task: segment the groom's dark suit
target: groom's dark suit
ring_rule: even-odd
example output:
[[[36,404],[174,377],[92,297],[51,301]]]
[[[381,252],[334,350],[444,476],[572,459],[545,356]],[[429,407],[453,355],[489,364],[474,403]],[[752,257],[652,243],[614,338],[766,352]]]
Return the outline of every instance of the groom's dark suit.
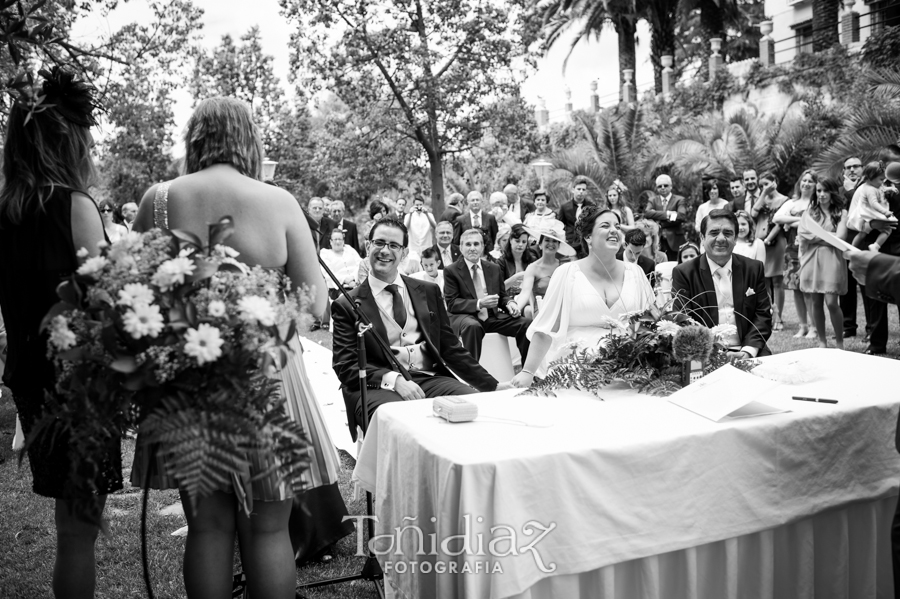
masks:
[[[757,347],[759,356],[772,354],[766,343],[771,334],[771,307],[766,287],[764,263],[733,253],[732,258],[732,292],[734,303],[735,322],[741,347]],[[707,256],[704,254],[679,265],[673,270],[672,293],[677,296],[676,305],[710,328],[719,324],[719,312],[715,285]]]
[[[416,372],[411,372],[412,380],[418,384],[428,397],[476,392],[457,380],[454,373],[480,391],[494,391],[498,383],[461,345],[450,324],[439,287],[435,284],[400,275],[401,280],[405,283],[422,338],[433,361],[434,376]],[[334,323],[333,332],[333,367],[341,383],[352,437],[356,439],[357,424],[362,424],[362,410],[360,399],[356,328],[356,316],[346,298],[342,296],[332,305]],[[380,388],[384,375],[397,370],[389,357],[372,336],[372,331],[365,334],[367,366],[366,379],[369,417],[380,404],[401,400],[400,395],[393,391]],[[367,278],[349,294],[372,325],[375,333],[393,346]],[[401,371],[401,377],[411,373]]]

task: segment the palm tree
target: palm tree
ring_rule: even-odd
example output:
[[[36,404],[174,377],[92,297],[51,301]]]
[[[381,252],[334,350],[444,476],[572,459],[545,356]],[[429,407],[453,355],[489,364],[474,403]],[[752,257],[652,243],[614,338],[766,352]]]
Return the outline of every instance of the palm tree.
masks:
[[[605,25],[611,23],[618,38],[618,51],[621,100],[624,83],[624,71],[629,69],[636,73],[636,53],[635,44],[636,24],[639,17],[637,0],[555,0],[543,9],[543,18],[547,49],[551,47],[565,33],[577,26],[579,29],[564,62],[564,69],[574,49],[581,41],[592,38],[598,39]]]
[[[834,145],[820,155],[812,167],[821,172],[827,172],[831,176],[839,179],[843,162],[850,156],[858,157],[865,163],[878,160],[878,155],[885,146],[900,143],[900,112],[896,105],[874,103],[858,108],[849,116]]]

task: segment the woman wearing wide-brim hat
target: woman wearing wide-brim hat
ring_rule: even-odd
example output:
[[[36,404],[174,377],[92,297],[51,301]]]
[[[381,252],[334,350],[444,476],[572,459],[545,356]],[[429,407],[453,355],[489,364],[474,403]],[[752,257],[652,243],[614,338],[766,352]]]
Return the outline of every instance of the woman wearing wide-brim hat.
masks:
[[[526,268],[522,285],[522,289],[515,299],[518,305],[523,307],[526,316],[532,317],[538,313],[540,303],[547,290],[552,276],[560,264],[559,256],[568,257],[576,255],[575,249],[565,241],[565,231],[563,223],[557,220],[542,222],[535,226],[525,227],[526,232],[538,241],[538,247],[541,253],[541,257]]]

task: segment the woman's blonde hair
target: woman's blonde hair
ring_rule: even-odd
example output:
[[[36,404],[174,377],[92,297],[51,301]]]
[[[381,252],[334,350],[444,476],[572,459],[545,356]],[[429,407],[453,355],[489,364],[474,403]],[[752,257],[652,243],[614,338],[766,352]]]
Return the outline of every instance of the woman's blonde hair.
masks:
[[[229,164],[244,175],[257,180],[262,180],[263,145],[259,131],[253,120],[250,108],[245,102],[233,98],[223,97],[215,97],[200,101],[187,124],[184,135],[185,147],[185,174],[194,173],[215,164]]]

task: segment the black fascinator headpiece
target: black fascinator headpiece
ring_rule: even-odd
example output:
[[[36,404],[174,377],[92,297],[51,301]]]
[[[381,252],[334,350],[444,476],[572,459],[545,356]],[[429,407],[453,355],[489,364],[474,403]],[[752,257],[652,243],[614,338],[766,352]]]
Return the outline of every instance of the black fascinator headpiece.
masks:
[[[85,127],[98,125],[93,111],[100,108],[95,99],[96,89],[90,84],[82,80],[78,80],[73,72],[59,66],[54,66],[51,70],[43,69],[37,74],[44,79],[43,84],[38,88],[31,73],[20,73],[8,86],[17,103],[29,112],[25,123],[36,115],[49,109],[54,109],[64,118],[71,123]]]

